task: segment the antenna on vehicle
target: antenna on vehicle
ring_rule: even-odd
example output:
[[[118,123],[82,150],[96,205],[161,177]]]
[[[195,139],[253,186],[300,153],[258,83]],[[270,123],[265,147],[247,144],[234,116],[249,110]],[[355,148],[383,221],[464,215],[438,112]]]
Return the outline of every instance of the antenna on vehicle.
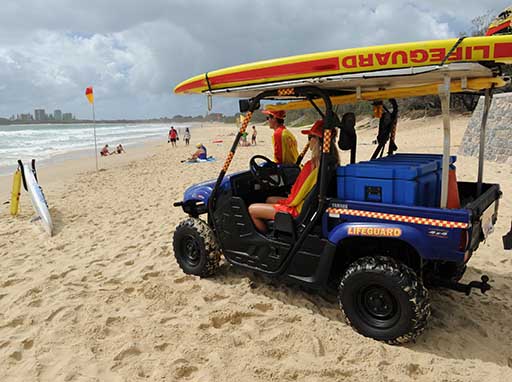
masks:
[[[208,94],[207,95],[207,107],[209,113],[212,109],[212,94],[210,93]]]
[[[212,98],[212,90],[210,82],[208,75],[208,72],[206,72],[205,75],[205,79],[208,87],[207,98],[207,105],[208,111],[209,113],[212,109],[212,103],[213,105]]]

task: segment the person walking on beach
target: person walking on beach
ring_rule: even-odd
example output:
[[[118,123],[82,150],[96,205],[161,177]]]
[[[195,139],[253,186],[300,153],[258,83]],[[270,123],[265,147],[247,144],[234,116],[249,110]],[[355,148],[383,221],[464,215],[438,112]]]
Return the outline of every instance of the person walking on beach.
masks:
[[[168,144],[169,142],[171,143],[173,147],[177,147],[176,142],[178,138],[178,133],[176,129],[172,126],[169,132],[169,137]]]
[[[184,136],[185,145],[188,146],[190,142],[191,135],[188,127],[185,129]]]
[[[256,139],[257,135],[256,128],[253,124],[252,128],[252,132],[251,143],[252,145],[256,145]]]
[[[274,162],[277,164],[295,164],[298,156],[297,141],[293,134],[284,126],[284,119],[286,115],[285,110],[264,110],[262,113],[267,115],[267,119],[270,128],[274,131],[272,139],[274,150]]]

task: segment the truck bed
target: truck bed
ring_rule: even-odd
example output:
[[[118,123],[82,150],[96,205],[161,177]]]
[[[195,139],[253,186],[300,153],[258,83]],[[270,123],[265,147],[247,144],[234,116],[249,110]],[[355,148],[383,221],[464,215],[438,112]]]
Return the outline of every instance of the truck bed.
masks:
[[[462,262],[467,253],[471,254],[492,230],[492,226],[497,220],[498,203],[501,193],[497,184],[483,184],[481,196],[477,196],[477,183],[465,182],[459,182],[458,186],[461,203],[461,209],[447,209],[389,204],[335,199],[331,199],[329,203],[328,216],[325,234],[335,243],[344,235],[349,235],[357,231],[352,230],[344,232],[339,226],[346,225],[364,226],[372,227],[377,225],[386,226],[403,226],[401,239],[407,239],[410,245],[417,249],[425,259]]]

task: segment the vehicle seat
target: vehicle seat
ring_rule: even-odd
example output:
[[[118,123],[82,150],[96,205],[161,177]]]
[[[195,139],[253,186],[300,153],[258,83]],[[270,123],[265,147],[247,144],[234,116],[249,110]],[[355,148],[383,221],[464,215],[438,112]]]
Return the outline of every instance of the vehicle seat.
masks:
[[[280,233],[289,234],[294,241],[296,238],[297,232],[302,230],[306,224],[306,219],[317,209],[319,200],[318,197],[320,186],[317,182],[305,199],[300,214],[294,219],[289,213],[279,212],[277,213],[273,222],[269,222],[269,230],[274,232],[274,236]],[[330,163],[328,164],[327,175],[330,180],[327,189],[327,196],[336,195],[336,169],[338,165],[334,159],[330,157]]]

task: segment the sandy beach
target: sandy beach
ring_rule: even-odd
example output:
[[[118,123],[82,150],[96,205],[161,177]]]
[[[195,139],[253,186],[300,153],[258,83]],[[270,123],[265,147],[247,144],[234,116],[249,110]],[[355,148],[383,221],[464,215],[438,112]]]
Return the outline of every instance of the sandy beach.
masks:
[[[432,318],[426,330],[417,342],[403,346],[390,346],[361,336],[343,322],[337,304],[296,288],[272,284],[258,276],[235,269],[225,262],[215,277],[202,279],[184,275],[175,262],[172,247],[173,228],[186,216],[181,209],[173,207],[188,186],[217,176],[236,132],[236,126],[213,125],[192,131],[191,146],[173,148],[165,142],[148,144],[123,154],[100,159],[101,172],[94,172],[94,158],[83,158],[40,168],[39,175],[55,224],[55,235],[49,239],[38,223],[30,222],[33,212],[27,192],[21,194],[21,212],[17,218],[10,217],[8,203],[0,207],[0,382],[53,381],[483,381],[506,381],[512,379],[512,253],[503,251],[501,237],[509,230],[512,217],[512,171],[509,164],[485,163],[484,178],[486,182],[500,183],[504,195],[500,202],[500,214],[494,233],[472,259],[463,281],[479,280],[481,273],[489,275],[493,289],[485,295],[475,292],[468,297],[454,291],[436,290],[431,292]],[[442,144],[442,119],[399,120],[397,140],[400,152],[440,153]],[[247,169],[250,157],[256,154],[272,156],[271,131],[266,126],[258,126],[258,146],[240,147],[229,171]],[[457,156],[457,179],[476,181],[477,158]],[[212,163],[188,164],[179,162],[194,151],[196,142],[202,142],[218,161]],[[367,129],[358,132],[358,159],[370,159],[376,130]],[[452,121],[452,152],[456,154],[469,117],[459,116]],[[3,203],[10,198],[11,176],[0,178],[0,194]],[[307,140],[293,129],[301,148]],[[342,163],[348,163],[348,153],[342,153]]]

